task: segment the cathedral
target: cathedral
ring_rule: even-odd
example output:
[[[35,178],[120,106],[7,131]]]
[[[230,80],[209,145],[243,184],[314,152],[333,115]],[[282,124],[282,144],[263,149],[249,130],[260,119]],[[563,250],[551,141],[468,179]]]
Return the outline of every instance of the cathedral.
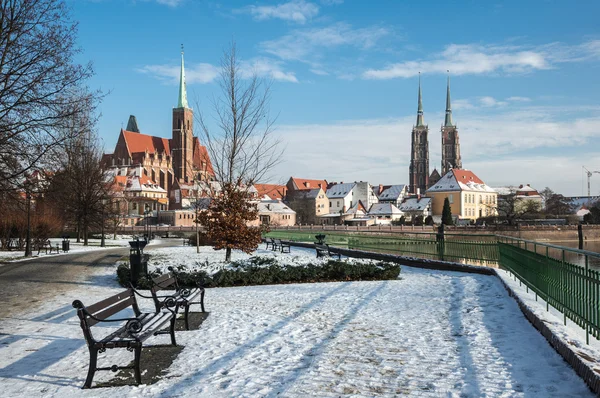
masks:
[[[444,123],[441,128],[442,147],[441,174],[435,168],[431,174],[429,172],[429,145],[428,141],[429,127],[424,123],[421,86],[420,75],[419,78],[417,122],[413,127],[411,137],[411,159],[409,167],[409,192],[415,194],[419,193],[423,194],[428,188],[436,183],[444,175],[449,171],[453,169],[462,169],[462,164],[460,152],[459,136],[457,126],[453,124],[452,115],[450,93],[450,80],[448,76],[445,118]]]
[[[143,184],[163,190],[168,193],[168,197],[180,199],[182,192],[189,191],[196,181],[214,181],[214,174],[209,155],[207,150],[193,134],[194,119],[192,110],[188,105],[186,89],[184,61],[184,56],[182,50],[178,101],[176,107],[172,111],[172,138],[166,138],[142,134],[139,128],[135,116],[130,116],[126,129],[121,129],[113,154],[104,154],[102,161],[104,166],[112,170],[115,176],[126,180],[126,186],[130,186],[134,178]],[[169,200],[169,209],[181,208],[181,200]]]

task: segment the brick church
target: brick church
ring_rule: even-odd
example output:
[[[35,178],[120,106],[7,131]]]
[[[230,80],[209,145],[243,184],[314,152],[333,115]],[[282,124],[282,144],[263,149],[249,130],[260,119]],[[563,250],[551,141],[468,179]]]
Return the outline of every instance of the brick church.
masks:
[[[183,51],[182,53],[179,92],[177,105],[172,111],[172,133],[171,138],[166,138],[142,134],[139,128],[135,116],[130,116],[126,129],[121,129],[113,154],[104,154],[102,161],[104,166],[111,170],[116,178],[126,181],[125,190],[137,180],[138,183],[159,189],[168,194],[168,209],[182,209],[182,196],[190,192],[199,181],[209,182],[214,180],[214,173],[207,149],[193,133],[193,111],[188,105],[186,89]],[[165,206],[159,206],[159,210],[166,210]]]
[[[416,124],[413,128],[411,136],[411,159],[409,167],[409,192],[415,194],[419,193],[424,194],[428,188],[432,186],[437,182],[452,169],[462,169],[462,162],[460,152],[460,147],[458,129],[452,120],[452,115],[450,93],[450,80],[448,76],[445,118],[444,123],[441,127],[441,150],[442,154],[441,167],[441,175],[435,168],[431,174],[429,172],[429,139],[428,141],[429,127],[424,123],[420,75],[419,78],[418,105],[417,120]]]

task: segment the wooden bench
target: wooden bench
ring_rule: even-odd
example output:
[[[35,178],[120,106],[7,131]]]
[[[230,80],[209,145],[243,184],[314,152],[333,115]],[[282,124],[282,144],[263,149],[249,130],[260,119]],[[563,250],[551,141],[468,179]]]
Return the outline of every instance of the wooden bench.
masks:
[[[279,250],[283,253],[290,253],[291,249],[289,242],[280,240],[281,239],[273,239],[272,248],[273,251]]]
[[[326,244],[315,244],[316,254],[317,258],[326,256],[331,257],[337,256],[338,260],[341,259],[341,255],[338,251],[337,253],[332,251],[331,250],[330,246]]]
[[[151,293],[155,306],[157,312],[161,310],[165,304],[165,300],[172,297],[176,303],[176,312],[178,308],[184,308],[184,320],[186,330],[189,330],[189,310],[191,305],[200,303],[202,312],[205,312],[204,301],[205,290],[202,286],[190,289],[185,288],[181,288],[178,284],[176,276],[174,273],[172,267],[168,267],[172,272],[167,273],[152,279]],[[159,295],[158,292],[163,291],[170,291],[175,291],[172,295]]]
[[[59,252],[59,246],[57,243],[56,246],[52,246],[51,241],[47,239],[45,240],[41,240],[36,242],[34,246],[34,251],[36,247],[38,251],[38,256],[42,250],[46,250],[45,251],[47,255],[48,253],[52,254],[52,251],[56,251],[57,255]]]
[[[134,369],[134,374],[137,385],[141,384],[140,358],[143,342],[150,337],[159,334],[170,333],[172,345],[176,345],[175,334],[175,323],[176,311],[172,309],[177,305],[173,299],[166,299],[161,311],[153,313],[142,313],[137,304],[135,290],[131,288],[87,307],[81,301],[75,300],[72,305],[77,309],[77,314],[80,319],[80,323],[90,354],[90,360],[88,374],[83,388],[90,388],[96,371],[101,370],[110,370],[115,372],[121,369]],[[97,354],[113,348],[126,348],[129,352],[134,351],[134,366],[121,366],[113,365],[109,367],[97,367]],[[99,323],[118,323],[123,325],[103,338],[97,339],[93,336],[91,328]],[[107,319],[128,308],[132,308],[134,316],[115,319]],[[170,322],[170,330],[160,331],[164,326]]]
[[[273,244],[273,239],[268,237],[264,239],[266,246],[265,250],[268,250],[270,245],[272,248]]]

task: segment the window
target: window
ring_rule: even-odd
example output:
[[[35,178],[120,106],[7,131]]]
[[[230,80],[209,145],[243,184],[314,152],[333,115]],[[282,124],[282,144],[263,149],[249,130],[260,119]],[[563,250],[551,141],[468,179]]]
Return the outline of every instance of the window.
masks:
[[[452,194],[448,196],[449,203],[452,204],[453,202],[453,196]]]
[[[332,207],[332,203],[330,200],[329,205],[331,207]]]
[[[137,203],[133,202],[135,203],[132,203],[132,208],[133,210],[137,210]]]
[[[336,204],[337,207],[341,206],[340,205],[339,199]]]

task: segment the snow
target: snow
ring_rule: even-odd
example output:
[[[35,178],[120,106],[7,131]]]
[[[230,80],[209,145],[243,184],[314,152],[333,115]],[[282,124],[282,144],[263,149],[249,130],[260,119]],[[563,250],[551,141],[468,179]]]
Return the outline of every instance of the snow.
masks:
[[[262,249],[263,245],[252,254],[247,254],[237,250],[233,250],[231,258],[233,264],[225,262],[225,250],[215,250],[210,247],[204,246],[200,246],[200,253],[197,253],[196,247],[184,246],[175,248],[158,248],[144,251],[151,255],[148,265],[148,270],[151,271],[158,269],[162,272],[168,272],[168,267],[185,267],[186,271],[205,271],[210,275],[224,268],[235,268],[236,263],[243,265],[245,261],[255,256],[265,258],[276,258],[282,267],[293,266],[302,266],[310,264],[316,265],[325,263],[331,259],[327,258],[316,258],[316,254],[314,249],[302,248],[294,247],[289,254]],[[380,261],[375,260],[347,258],[342,256],[343,261],[351,262],[368,262],[377,263]]]
[[[110,249],[118,247],[129,247],[129,241],[133,239],[131,236],[123,235],[117,235],[117,239],[112,239],[112,235],[105,237],[105,247],[100,247],[100,239],[92,238],[88,240],[88,246],[83,246],[83,240],[78,243],[74,239],[70,239],[70,249],[68,253],[62,253],[62,238],[51,238],[50,240],[53,246],[58,245],[61,251],[58,255],[56,252],[47,255],[45,250],[43,250],[38,254],[38,250],[33,250],[33,256],[25,259],[24,255],[24,251],[0,251],[0,264],[10,262],[28,260],[37,257],[60,256],[83,252],[102,250]],[[157,244],[161,239],[156,239],[149,242],[149,245]]]
[[[207,289],[206,305],[211,314],[198,331],[177,332],[178,343],[185,347],[158,384],[81,390],[86,373],[89,357],[74,309],[69,304],[76,298],[89,305],[122,290],[115,281],[115,266],[94,267],[77,288],[18,317],[3,319],[0,325],[0,382],[3,396],[86,397],[142,396],[225,397],[284,396],[288,397],[353,395],[366,397],[403,395],[433,397],[540,397],[593,396],[584,383],[528,322],[497,278],[491,276],[416,269],[404,266],[399,279],[391,281],[300,284]],[[198,256],[191,247],[148,249],[153,256],[173,254],[174,261],[217,263],[222,254],[204,250]],[[101,353],[99,365],[126,364],[133,355],[122,348]],[[310,251],[293,248],[291,255],[271,254],[284,262],[295,263],[310,259]],[[168,335],[150,338],[148,344],[168,344]],[[98,372],[94,382],[107,381],[114,375],[110,372]],[[249,256],[234,251],[234,258],[241,259]],[[141,305],[148,310],[153,306],[146,299]],[[589,347],[593,358],[599,353]]]

